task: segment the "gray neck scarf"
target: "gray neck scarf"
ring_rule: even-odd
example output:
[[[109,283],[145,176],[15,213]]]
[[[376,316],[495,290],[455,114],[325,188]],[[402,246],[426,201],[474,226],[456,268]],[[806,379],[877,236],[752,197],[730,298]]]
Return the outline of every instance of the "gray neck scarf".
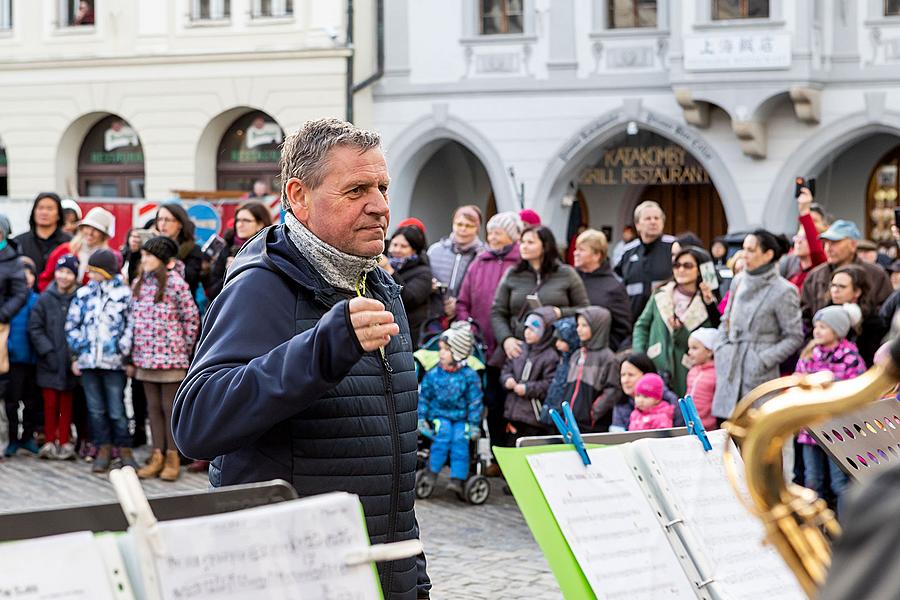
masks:
[[[364,258],[345,253],[322,241],[311,232],[291,213],[287,211],[285,219],[289,238],[303,255],[309,260],[317,271],[328,283],[337,288],[351,291],[355,290],[361,276],[373,270],[377,265],[377,258]]]

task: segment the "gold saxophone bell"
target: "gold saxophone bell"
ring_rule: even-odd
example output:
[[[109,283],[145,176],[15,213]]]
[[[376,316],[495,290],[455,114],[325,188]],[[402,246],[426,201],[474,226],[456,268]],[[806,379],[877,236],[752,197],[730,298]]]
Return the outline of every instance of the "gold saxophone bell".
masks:
[[[795,433],[861,407],[880,398],[900,380],[900,338],[894,340],[891,349],[892,360],[883,366],[876,366],[854,379],[835,383],[831,372],[787,376],[759,386],[740,401],[723,427],[740,449],[745,467],[746,484],[752,503],[748,508],[763,521],[767,539],[778,551],[798,579],[807,596],[814,598],[824,582],[831,562],[831,541],[842,532],[833,512],[812,490],[786,482],[783,469],[782,449]],[[726,444],[725,468],[735,492],[741,498],[733,460]]]

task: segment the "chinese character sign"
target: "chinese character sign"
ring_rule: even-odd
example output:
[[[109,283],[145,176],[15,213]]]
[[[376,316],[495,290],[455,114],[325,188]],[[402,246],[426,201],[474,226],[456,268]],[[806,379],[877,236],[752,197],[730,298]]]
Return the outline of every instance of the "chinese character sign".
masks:
[[[790,34],[766,32],[734,32],[736,33],[684,36],[684,68],[689,71],[782,69],[789,69],[791,64],[791,43]]]

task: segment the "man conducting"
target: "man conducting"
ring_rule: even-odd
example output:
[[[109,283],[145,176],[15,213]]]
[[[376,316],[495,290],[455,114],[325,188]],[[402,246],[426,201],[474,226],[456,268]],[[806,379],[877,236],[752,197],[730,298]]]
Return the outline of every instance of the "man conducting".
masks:
[[[311,121],[285,140],[281,158],[282,201],[286,212],[285,224],[265,229],[245,244],[227,274],[225,285],[206,316],[194,361],[178,392],[173,410],[173,432],[179,449],[190,458],[211,459],[210,482],[214,486],[282,479],[290,481],[301,497],[341,490],[360,496],[370,537],[374,544],[418,538],[414,508],[414,472],[416,464],[417,386],[410,335],[398,285],[375,264],[383,249],[389,218],[387,191],[389,178],[379,135],[335,119]],[[378,564],[380,580],[386,599],[428,598],[430,586],[423,557]]]

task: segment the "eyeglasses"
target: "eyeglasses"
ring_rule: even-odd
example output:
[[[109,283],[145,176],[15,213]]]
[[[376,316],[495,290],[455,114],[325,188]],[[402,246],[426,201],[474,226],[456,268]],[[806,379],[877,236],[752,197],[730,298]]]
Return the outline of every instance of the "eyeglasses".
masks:
[[[673,262],[672,265],[673,270],[677,270],[681,269],[688,270],[692,270],[697,267],[696,263],[688,262]]]

